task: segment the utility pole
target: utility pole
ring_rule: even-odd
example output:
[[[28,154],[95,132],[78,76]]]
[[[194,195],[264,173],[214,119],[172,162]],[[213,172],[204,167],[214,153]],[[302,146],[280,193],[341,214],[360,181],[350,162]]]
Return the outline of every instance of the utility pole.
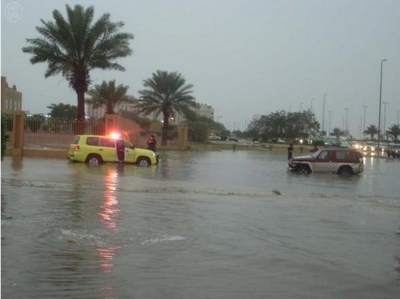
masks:
[[[345,108],[346,112],[346,127],[345,129],[347,132],[348,135],[348,114],[349,108]]]
[[[331,117],[332,111],[328,111],[329,115],[329,121],[328,132],[328,136],[331,130]]]
[[[388,104],[387,100],[385,103],[385,101],[381,102],[384,104],[384,118],[383,131],[383,135],[385,141],[387,139],[386,134],[386,105]]]
[[[380,77],[380,86],[379,103],[379,112],[378,129],[378,142],[377,147],[379,151],[380,148],[380,142],[381,118],[381,111],[382,87],[382,82],[383,66],[383,62],[387,61],[387,59],[383,59],[382,61],[381,59]]]
[[[324,131],[325,115],[325,101],[327,93],[325,93],[323,99],[323,108],[322,123],[322,131]]]
[[[364,112],[363,125],[362,133],[364,134],[363,132],[365,131],[366,119],[366,109],[368,106],[366,105],[361,106],[364,108]]]

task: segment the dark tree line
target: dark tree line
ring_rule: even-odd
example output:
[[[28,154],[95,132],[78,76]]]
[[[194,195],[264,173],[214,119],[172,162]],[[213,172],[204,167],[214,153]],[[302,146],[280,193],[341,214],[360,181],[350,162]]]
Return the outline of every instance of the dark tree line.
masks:
[[[287,140],[293,140],[296,138],[305,138],[309,137],[314,138],[319,137],[320,124],[316,119],[314,113],[309,110],[300,112],[287,112],[283,110],[268,114],[270,115],[255,116],[249,125],[248,128],[249,135],[254,138],[261,138],[261,140],[266,141],[276,138],[283,138]]]

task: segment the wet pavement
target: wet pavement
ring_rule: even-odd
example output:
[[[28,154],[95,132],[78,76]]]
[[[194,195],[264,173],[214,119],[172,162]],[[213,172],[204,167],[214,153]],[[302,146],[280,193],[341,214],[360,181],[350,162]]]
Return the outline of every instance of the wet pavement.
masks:
[[[109,164],[96,167],[60,160],[6,157],[2,163],[2,297],[7,298],[309,298],[397,298],[400,294],[400,198],[397,178],[400,172],[400,159],[366,158],[364,174],[345,178],[332,174],[302,176],[286,171],[286,154],[252,151],[161,152],[160,164],[154,167],[138,167],[134,165]]]

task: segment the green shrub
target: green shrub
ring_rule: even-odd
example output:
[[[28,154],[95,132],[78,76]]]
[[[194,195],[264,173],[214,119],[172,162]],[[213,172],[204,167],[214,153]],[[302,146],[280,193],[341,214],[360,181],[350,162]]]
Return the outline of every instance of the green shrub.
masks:
[[[317,146],[324,146],[325,144],[324,140],[314,140],[314,142],[313,143]]]
[[[1,117],[1,159],[2,161],[5,154],[5,151],[7,147],[7,143],[9,139],[9,135],[5,132],[7,132],[6,121],[5,117],[2,114]]]

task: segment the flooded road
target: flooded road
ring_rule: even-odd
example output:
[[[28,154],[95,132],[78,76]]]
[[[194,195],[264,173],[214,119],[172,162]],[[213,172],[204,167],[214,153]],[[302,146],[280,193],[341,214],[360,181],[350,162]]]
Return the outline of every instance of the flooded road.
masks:
[[[25,158],[21,160],[7,157],[2,162],[2,298],[375,298],[398,298],[400,294],[400,200],[399,189],[400,159],[366,158],[364,174],[345,178],[330,174],[301,176],[286,171],[286,154],[250,151],[162,152],[159,166],[149,168],[113,164],[96,167],[59,160]]]

